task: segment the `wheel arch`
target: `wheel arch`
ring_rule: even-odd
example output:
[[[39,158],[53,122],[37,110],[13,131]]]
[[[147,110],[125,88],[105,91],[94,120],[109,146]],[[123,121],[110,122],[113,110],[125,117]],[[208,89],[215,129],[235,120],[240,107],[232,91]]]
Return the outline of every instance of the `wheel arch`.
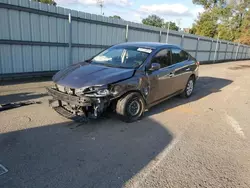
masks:
[[[193,78],[195,84],[196,82],[196,76],[193,72],[193,74],[191,74],[189,78]]]
[[[147,104],[147,102],[146,97],[141,93],[143,92],[137,89],[132,89],[130,90],[129,90],[125,92],[115,99],[116,102],[127,95],[131,93],[138,93],[142,98],[145,104]]]

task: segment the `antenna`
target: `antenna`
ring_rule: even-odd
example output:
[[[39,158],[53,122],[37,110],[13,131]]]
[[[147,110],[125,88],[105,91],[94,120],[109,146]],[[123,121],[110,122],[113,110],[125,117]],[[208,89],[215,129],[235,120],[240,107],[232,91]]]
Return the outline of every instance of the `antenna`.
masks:
[[[103,11],[102,11],[104,4],[104,0],[97,0],[98,7],[99,5],[101,10],[101,15],[103,15]]]

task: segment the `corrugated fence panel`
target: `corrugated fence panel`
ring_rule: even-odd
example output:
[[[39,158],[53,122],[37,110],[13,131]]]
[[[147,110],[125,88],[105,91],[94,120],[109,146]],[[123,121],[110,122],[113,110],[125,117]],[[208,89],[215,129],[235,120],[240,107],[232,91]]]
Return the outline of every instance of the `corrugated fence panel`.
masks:
[[[51,67],[50,67],[51,69],[49,70],[58,70],[58,66],[59,68],[58,63],[58,47],[50,47],[50,63]]]
[[[49,47],[45,46],[42,46],[41,49],[42,57],[43,67],[45,71],[49,71],[51,70],[50,67],[50,54],[49,49],[50,51]]]
[[[0,38],[3,39],[10,39],[9,20],[8,18],[10,17],[8,16],[9,14],[8,12],[10,11],[7,9],[0,8],[0,26],[4,26],[6,27],[1,27]]]
[[[0,38],[0,53],[0,74],[17,73],[44,71],[53,71],[61,69],[73,63],[76,63],[90,58],[104,49],[109,46],[126,41],[126,25],[128,25],[128,42],[141,41],[166,43],[167,33],[166,29],[149,26],[117,19],[81,12],[28,0],[0,0],[7,5],[16,5],[5,8],[0,8],[0,23],[1,27]],[[250,47],[226,41],[219,41],[217,44],[217,40],[205,37],[182,33],[175,31],[169,31],[168,43],[181,46],[186,50],[200,61],[232,59],[241,59],[250,58]],[[69,41],[73,42],[71,50],[72,62],[69,62]],[[71,13],[71,37],[69,32],[70,27],[68,18]],[[216,48],[216,44],[218,48],[215,54]],[[199,42],[197,47],[198,37]]]
[[[168,43],[170,44],[174,44],[180,46],[181,42],[181,36],[174,36],[170,34],[169,33]]]
[[[23,72],[32,72],[33,70],[33,63],[31,53],[32,55],[32,46],[23,46],[21,47],[23,51],[22,55],[23,59]]]
[[[223,60],[225,56],[226,44],[221,42],[219,42],[218,47],[218,55],[217,60]]]
[[[45,26],[47,26],[48,29],[48,22],[47,24],[45,20],[44,22],[44,26],[43,24],[41,28],[41,25],[40,16],[36,14],[31,13],[30,15],[31,33],[31,37],[32,41],[41,41],[41,33],[44,33],[44,35],[48,35],[49,30],[45,28],[47,27]],[[47,19],[47,17],[46,15],[44,19]]]
[[[226,57],[225,59],[232,59],[232,58],[233,44],[230,44],[229,42],[227,50]]]
[[[13,73],[12,56],[11,51],[12,53],[11,45],[0,45],[1,49],[0,47],[1,53],[1,65],[2,71],[1,69],[2,74]]]
[[[198,40],[191,38],[193,39],[189,38],[185,38],[183,42],[183,48],[187,50],[195,50],[196,48],[197,42]],[[200,43],[199,44],[200,46]]]
[[[199,50],[205,50],[210,51],[211,43],[211,41],[205,41],[201,39],[200,38],[199,45]],[[186,42],[186,39],[185,40]]]
[[[209,53],[205,52],[198,52],[197,54],[197,58],[195,58],[199,61],[206,61],[209,57]]]
[[[33,67],[33,71],[45,71],[41,68],[43,67],[42,64],[42,57],[41,50],[42,52],[41,48],[43,47],[39,46],[33,46],[32,49],[33,65],[34,65]],[[46,54],[46,55],[50,57],[50,53]]]
[[[20,12],[20,24],[21,28],[20,26],[21,30],[21,40],[27,41],[31,41],[31,31],[30,18],[30,14],[26,12]]]
[[[19,11],[13,10],[9,10],[8,19],[9,17],[10,31],[10,39],[13,40],[21,40],[21,28],[20,19],[20,15]]]
[[[160,43],[161,42],[162,43],[166,43],[167,34],[166,36],[166,34],[162,34],[161,37]]]
[[[13,68],[13,72],[16,73],[23,72],[23,63],[22,58],[23,60],[22,55],[22,50],[21,45],[13,45],[12,48],[12,55],[11,53],[12,58]]]
[[[128,35],[128,42],[139,41],[143,41],[142,34],[141,32],[136,30],[130,29],[129,28]]]
[[[42,29],[40,33],[41,35],[41,40],[39,41],[44,42],[49,42],[49,32],[50,34],[49,25],[49,18],[50,17],[41,15],[40,18],[40,26]]]

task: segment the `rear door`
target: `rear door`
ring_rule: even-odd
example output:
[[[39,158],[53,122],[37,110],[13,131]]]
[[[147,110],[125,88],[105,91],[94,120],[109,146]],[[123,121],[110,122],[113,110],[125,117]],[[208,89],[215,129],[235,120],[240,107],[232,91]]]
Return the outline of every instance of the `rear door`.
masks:
[[[150,71],[152,70],[147,70],[150,86],[150,92],[148,100],[150,104],[165,97],[172,94],[173,92],[172,84],[173,80],[172,75],[173,77],[173,68],[171,68],[171,50],[166,48],[167,49],[162,49],[155,54],[152,58],[149,67],[150,68],[152,63],[159,63],[162,67],[158,70]]]
[[[174,69],[174,75],[173,90],[176,92],[184,89],[188,80],[192,73],[192,69],[191,68],[193,63],[196,63],[191,61],[190,60],[190,56],[188,53],[181,49],[177,48],[173,48],[171,49],[172,53],[172,65]]]

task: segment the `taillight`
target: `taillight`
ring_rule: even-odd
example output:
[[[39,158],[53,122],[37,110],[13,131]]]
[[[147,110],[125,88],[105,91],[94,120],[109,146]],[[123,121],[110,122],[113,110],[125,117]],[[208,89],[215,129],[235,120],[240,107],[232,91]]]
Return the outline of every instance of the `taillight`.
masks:
[[[198,62],[197,60],[196,65],[199,66],[200,64],[199,60]]]

